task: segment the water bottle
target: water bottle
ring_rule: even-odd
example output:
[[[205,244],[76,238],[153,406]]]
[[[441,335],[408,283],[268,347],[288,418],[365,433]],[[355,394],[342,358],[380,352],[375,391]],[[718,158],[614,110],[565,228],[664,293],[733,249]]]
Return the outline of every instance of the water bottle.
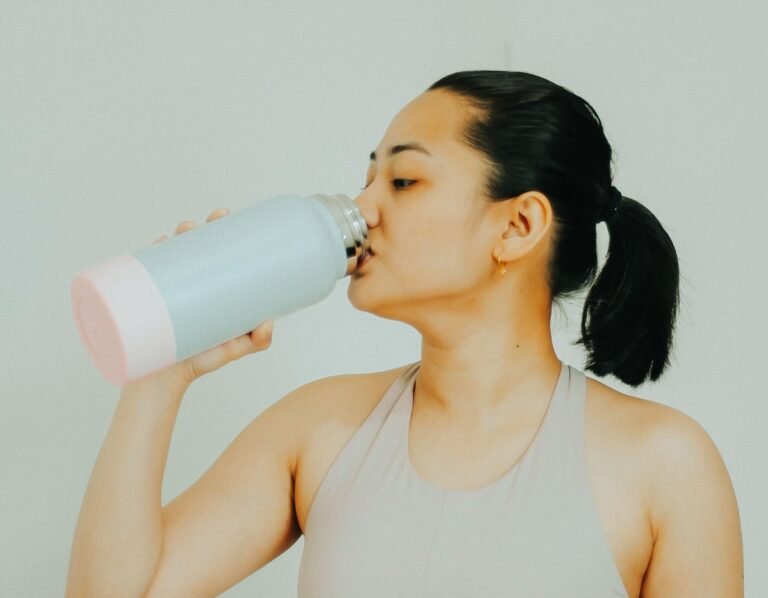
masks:
[[[353,273],[369,249],[367,224],[352,200],[343,194],[302,197],[287,194],[272,197],[160,243],[103,262],[78,272],[71,281],[72,311],[80,338],[97,370],[112,384],[122,385],[165,368],[253,330],[264,321],[289,314],[326,298],[340,279]]]

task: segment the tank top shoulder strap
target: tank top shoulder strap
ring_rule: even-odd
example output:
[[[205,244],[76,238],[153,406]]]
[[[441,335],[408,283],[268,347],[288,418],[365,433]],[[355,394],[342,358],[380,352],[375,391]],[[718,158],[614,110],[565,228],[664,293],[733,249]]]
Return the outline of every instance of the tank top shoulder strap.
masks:
[[[563,362],[562,378],[558,383],[550,408],[536,440],[536,466],[550,474],[555,475],[563,482],[563,478],[581,474],[583,457],[585,396],[586,392],[586,378],[580,370]]]
[[[354,473],[364,461],[372,444],[398,400],[402,395],[406,385],[421,361],[410,363],[388,388],[362,423],[352,434],[343,446],[328,468],[315,494],[307,519],[305,533],[309,532],[310,522],[320,516],[316,513],[335,503],[348,492],[348,486],[354,482]]]

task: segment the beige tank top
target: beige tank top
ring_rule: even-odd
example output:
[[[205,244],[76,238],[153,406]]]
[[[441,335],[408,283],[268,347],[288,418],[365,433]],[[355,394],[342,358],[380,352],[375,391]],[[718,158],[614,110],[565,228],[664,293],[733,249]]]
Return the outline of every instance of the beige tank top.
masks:
[[[527,451],[501,478],[481,488],[469,490],[445,490],[429,482],[414,469],[409,457],[408,440],[414,383],[420,362],[412,363],[392,385],[335,458],[318,489],[306,522],[298,585],[298,598],[449,598],[628,597],[597,514],[587,475],[584,442],[586,375],[561,361],[561,371],[543,420]]]

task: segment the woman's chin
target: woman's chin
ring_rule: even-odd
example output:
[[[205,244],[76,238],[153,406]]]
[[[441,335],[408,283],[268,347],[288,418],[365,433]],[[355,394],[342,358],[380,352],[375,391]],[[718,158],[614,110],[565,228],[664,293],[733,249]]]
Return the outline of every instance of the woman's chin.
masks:
[[[357,278],[352,278],[347,288],[347,295],[350,302],[356,309],[378,315],[376,312],[381,306],[381,302],[375,295],[372,288],[364,282],[366,276],[362,276]]]

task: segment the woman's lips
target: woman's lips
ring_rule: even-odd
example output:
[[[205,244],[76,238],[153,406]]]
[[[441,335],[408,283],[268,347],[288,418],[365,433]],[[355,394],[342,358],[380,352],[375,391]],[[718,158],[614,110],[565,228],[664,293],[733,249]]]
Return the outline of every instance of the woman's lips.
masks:
[[[364,252],[358,259],[357,267],[359,268],[361,267],[366,263],[375,255],[373,251],[367,251],[369,252]]]

